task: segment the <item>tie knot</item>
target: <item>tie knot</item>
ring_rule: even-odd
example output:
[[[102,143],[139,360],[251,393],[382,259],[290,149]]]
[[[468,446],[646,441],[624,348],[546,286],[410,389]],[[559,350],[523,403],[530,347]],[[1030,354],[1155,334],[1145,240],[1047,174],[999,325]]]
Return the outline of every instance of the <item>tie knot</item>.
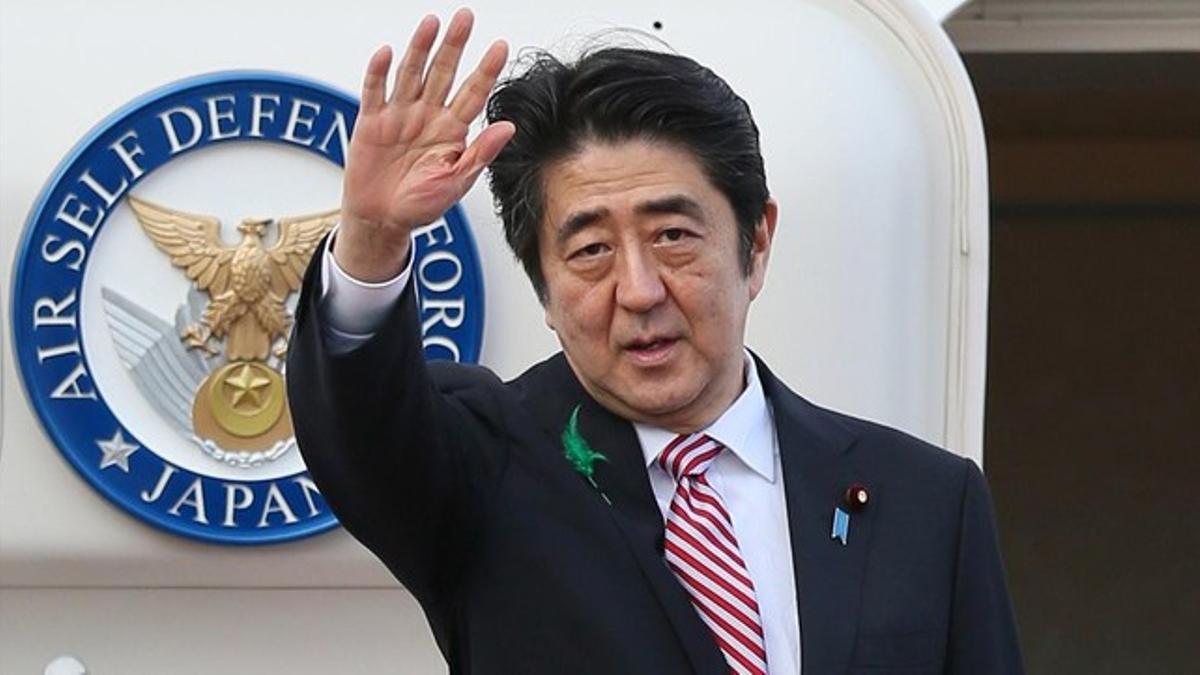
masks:
[[[703,475],[725,446],[705,434],[681,434],[671,441],[660,454],[657,461],[662,468],[678,482],[684,477],[693,477]]]

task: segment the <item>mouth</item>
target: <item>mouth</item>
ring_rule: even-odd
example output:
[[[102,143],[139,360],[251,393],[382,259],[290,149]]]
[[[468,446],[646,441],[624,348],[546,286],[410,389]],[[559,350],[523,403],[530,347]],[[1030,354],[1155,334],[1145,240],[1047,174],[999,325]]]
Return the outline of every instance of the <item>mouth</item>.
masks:
[[[648,338],[636,339],[625,344],[623,348],[624,353],[636,364],[642,366],[655,366],[663,363],[670,358],[679,339],[671,337],[654,337]]]

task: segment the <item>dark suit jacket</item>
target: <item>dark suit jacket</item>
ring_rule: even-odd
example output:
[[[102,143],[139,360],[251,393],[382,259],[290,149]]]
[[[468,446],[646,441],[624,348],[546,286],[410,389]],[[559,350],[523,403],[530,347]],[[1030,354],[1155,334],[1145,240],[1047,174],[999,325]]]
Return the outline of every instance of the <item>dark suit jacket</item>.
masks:
[[[327,352],[318,315],[319,254],[307,275],[288,358],[288,390],[297,439],[312,476],[345,527],[377,555],[421,604],[452,673],[615,675],[725,674],[729,671],[710,635],[662,558],[664,528],[633,427],[589,398],[560,353],[505,384],[484,368],[423,361],[414,295],[407,290],[384,326],[368,343],[343,356]],[[1022,669],[986,484],[973,463],[893,430],[822,409],[795,395],[759,361],[759,372],[776,421],[787,499],[792,550],[800,614],[803,674],[858,673],[1019,673]],[[581,405],[580,430],[590,444],[611,460],[597,465],[595,480],[612,505],[565,460],[560,436],[575,405]],[[832,514],[847,486],[855,481],[870,487],[871,504],[851,518],[847,546],[831,538]]]

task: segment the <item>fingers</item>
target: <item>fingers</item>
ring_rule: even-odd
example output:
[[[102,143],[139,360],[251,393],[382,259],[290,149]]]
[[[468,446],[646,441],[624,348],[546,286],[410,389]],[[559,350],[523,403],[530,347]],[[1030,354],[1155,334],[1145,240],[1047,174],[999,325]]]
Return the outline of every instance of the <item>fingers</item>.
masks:
[[[510,121],[499,121],[487,127],[463,153],[458,162],[456,168],[462,174],[462,191],[463,195],[469,189],[483,169],[495,159],[503,148],[512,138],[515,134],[516,128]]]
[[[482,111],[488,96],[507,60],[508,46],[503,40],[493,43],[485,53],[476,69],[461,87],[452,100],[449,107],[454,116],[466,123],[473,121]]]
[[[381,108],[385,100],[385,84],[391,63],[392,55],[391,47],[385,45],[376,50],[369,61],[362,86],[361,107],[364,112],[371,112]]]
[[[437,17],[428,14],[421,21],[415,30],[395,75],[395,80],[392,97],[392,102],[407,102],[415,100],[421,95],[423,78],[427,59],[438,32],[439,23]]]
[[[451,88],[464,46],[470,34],[473,24],[473,15],[470,10],[464,8],[457,11],[451,20],[444,39],[437,51],[430,66],[421,96],[426,101],[440,106],[445,100]]]

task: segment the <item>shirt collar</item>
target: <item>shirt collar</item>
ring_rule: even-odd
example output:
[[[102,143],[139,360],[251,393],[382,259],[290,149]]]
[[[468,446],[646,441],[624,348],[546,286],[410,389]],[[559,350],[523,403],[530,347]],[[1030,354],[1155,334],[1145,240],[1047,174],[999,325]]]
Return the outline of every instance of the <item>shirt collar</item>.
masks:
[[[763,388],[754,362],[748,352],[744,352],[745,387],[742,392],[717,420],[701,431],[721,443],[748,467],[770,482],[775,481],[774,445],[772,441],[773,427]],[[654,463],[661,452],[677,434],[668,430],[646,424],[635,422],[634,427],[648,467]]]

